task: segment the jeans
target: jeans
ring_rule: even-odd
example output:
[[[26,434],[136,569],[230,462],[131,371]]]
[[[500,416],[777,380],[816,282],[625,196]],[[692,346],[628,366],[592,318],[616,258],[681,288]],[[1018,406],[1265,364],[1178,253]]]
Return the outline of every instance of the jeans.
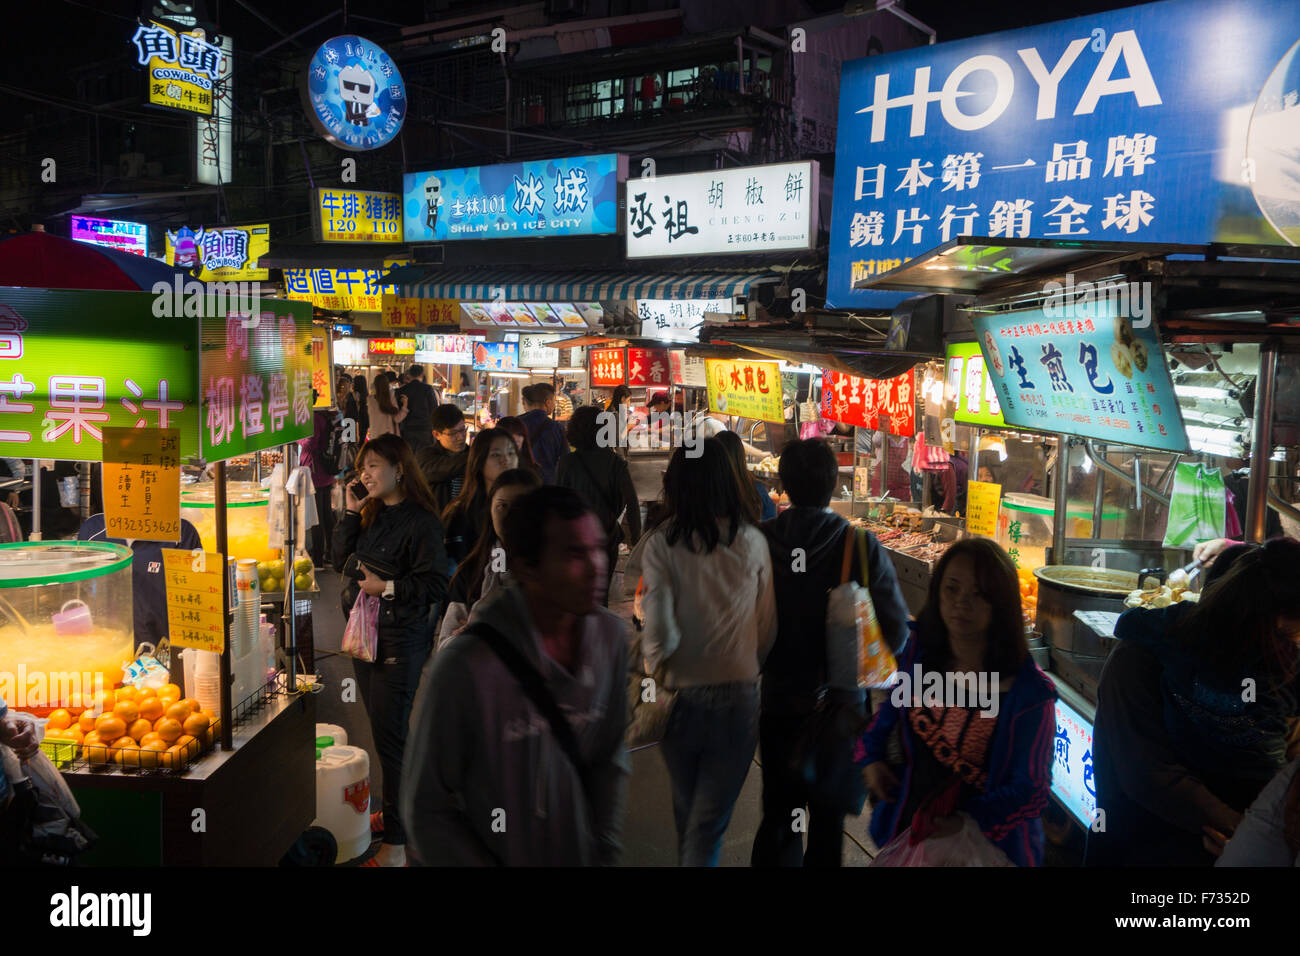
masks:
[[[716,866],[719,860],[721,843],[753,758],[758,736],[759,695],[757,682],[739,682],[683,688],[678,690],[661,748],[671,781],[675,822],[678,836],[680,866]]]
[[[841,867],[843,828],[846,814],[836,807],[821,804],[810,797],[808,786],[790,768],[807,717],[793,714],[764,714],[760,718],[760,746],[763,785],[762,794],[763,817],[754,842],[751,858],[752,866],[813,867]],[[807,807],[807,852],[803,849],[802,833],[794,829],[795,811]],[[843,757],[848,764],[852,763],[852,746],[850,742],[845,746]]]
[[[333,533],[335,522],[335,515],[332,505],[332,485],[315,489],[315,502],[319,522],[309,530],[309,554],[314,565],[319,568],[332,559]]]
[[[384,844],[406,845],[406,833],[400,817],[399,802],[403,756],[413,702],[423,666],[431,650],[431,641],[427,626],[422,625],[393,634],[380,633],[375,662],[353,660],[354,672],[370,721],[376,751],[382,770]]]

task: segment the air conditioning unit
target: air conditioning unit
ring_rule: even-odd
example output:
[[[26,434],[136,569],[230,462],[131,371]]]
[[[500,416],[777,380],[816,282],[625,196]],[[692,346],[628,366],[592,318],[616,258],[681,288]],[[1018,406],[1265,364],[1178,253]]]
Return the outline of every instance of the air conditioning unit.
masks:
[[[146,168],[146,159],[144,153],[120,153],[119,160],[118,177],[128,179],[137,179],[144,176]]]

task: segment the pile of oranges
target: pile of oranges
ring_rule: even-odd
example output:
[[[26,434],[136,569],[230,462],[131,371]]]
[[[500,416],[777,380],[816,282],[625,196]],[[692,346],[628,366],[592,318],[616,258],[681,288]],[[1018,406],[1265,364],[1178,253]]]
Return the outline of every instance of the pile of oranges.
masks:
[[[87,761],[93,765],[117,764],[124,767],[181,769],[211,746],[220,724],[192,698],[181,698],[179,686],[170,683],[158,688],[138,688],[128,685],[109,692],[97,707],[87,709],[76,715],[66,709],[55,710],[48,718],[45,735],[47,739],[71,741],[79,746]]]
[[[1017,569],[1024,621],[1026,627],[1032,628],[1036,625],[1038,594],[1038,581],[1032,570],[1022,567]]]

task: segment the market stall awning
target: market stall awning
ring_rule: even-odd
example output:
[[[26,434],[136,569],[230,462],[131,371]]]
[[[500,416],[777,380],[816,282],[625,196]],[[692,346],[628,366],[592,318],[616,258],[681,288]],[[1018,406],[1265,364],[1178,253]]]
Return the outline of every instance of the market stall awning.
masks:
[[[549,272],[542,270],[495,271],[486,268],[460,271],[435,271],[419,282],[401,283],[400,294],[409,297],[471,301],[487,301],[497,298],[514,302],[550,301],[565,302],[642,299],[689,299],[722,298],[748,295],[755,283],[779,281],[779,277],[766,271],[714,273]]]

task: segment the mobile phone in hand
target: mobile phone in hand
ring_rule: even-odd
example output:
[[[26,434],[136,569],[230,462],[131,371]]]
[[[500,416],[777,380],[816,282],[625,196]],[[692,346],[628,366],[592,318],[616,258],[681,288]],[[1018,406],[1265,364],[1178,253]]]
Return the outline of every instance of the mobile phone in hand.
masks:
[[[349,491],[355,500],[360,501],[367,497],[368,493],[366,487],[359,481],[354,483],[349,487]]]

